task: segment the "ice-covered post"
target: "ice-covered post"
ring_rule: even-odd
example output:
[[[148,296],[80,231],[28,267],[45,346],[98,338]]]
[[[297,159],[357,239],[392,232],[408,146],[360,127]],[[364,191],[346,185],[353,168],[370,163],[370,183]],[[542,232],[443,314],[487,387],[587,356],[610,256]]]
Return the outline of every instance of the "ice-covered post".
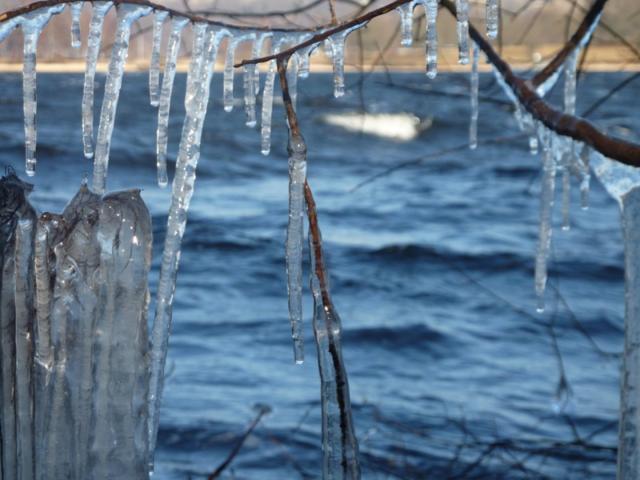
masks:
[[[640,480],[640,419],[637,415],[640,411],[640,173],[638,169],[620,164],[595,153],[591,161],[595,173],[610,195],[618,201],[621,208],[625,259],[625,308],[623,361],[620,386],[620,411],[617,474],[617,480]]]

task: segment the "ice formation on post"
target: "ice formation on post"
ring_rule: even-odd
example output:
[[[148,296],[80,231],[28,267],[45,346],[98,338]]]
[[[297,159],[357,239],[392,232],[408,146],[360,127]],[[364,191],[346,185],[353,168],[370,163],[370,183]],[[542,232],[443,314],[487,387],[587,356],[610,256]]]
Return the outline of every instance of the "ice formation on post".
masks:
[[[636,478],[640,467],[640,422],[638,418],[638,412],[640,408],[640,397],[638,393],[640,386],[640,214],[640,171],[636,168],[615,162],[594,151],[591,160],[594,172],[609,194],[618,202],[622,212],[622,225],[624,245],[625,297],[624,345],[622,370],[620,388],[620,412],[617,469],[617,479]]]
[[[289,158],[289,209],[286,242],[286,264],[288,291],[288,306],[294,346],[294,359],[296,363],[304,363],[304,352],[302,322],[302,262],[304,231],[303,227],[304,203],[304,184],[306,180],[306,146],[303,138],[299,135],[290,137],[288,146]]]
[[[498,30],[500,10],[499,1],[501,0],[486,0],[486,24],[487,36],[492,39],[497,38],[498,34]]]
[[[37,43],[42,30],[50,20],[51,16],[60,13],[64,7],[64,3],[50,7],[41,9],[23,16],[21,23],[24,39],[23,78],[23,98],[25,145],[25,167],[27,175],[31,176],[35,175],[36,159],[36,144],[37,140],[36,119],[37,104],[36,97],[36,57]]]
[[[468,0],[456,0],[457,28],[457,35],[459,55],[459,64],[467,64],[469,61],[469,7]]]
[[[117,27],[111,58],[105,83],[105,88],[97,137],[93,173],[93,188],[96,193],[103,194],[106,188],[106,181],[112,135],[114,127],[116,113],[125,65],[127,57],[132,23],[151,12],[151,7],[128,4],[119,4],[117,8],[118,12]]]
[[[400,15],[401,25],[401,45],[407,47],[412,45],[413,30],[412,32],[413,24],[413,11],[415,6],[413,1],[406,3],[399,6],[397,10]]]
[[[555,180],[557,166],[555,156],[555,149],[558,147],[555,133],[551,132],[543,125],[538,124],[539,139],[543,149],[543,175],[540,196],[540,206],[539,235],[536,253],[535,268],[535,290],[537,297],[537,312],[544,312],[544,295],[547,279],[547,260],[550,252],[552,231],[552,211],[554,202]]]
[[[470,117],[469,138],[469,149],[476,149],[478,140],[477,133],[479,110],[478,98],[479,88],[479,75],[478,71],[479,57],[479,48],[473,41],[472,52],[472,68],[470,82],[471,91],[470,96],[471,113]]]
[[[360,480],[359,450],[352,415],[347,373],[344,367],[341,348],[341,320],[330,298],[328,290],[328,274],[322,262],[322,250],[320,232],[317,231],[317,241],[310,226],[309,236],[310,264],[310,284],[314,303],[313,326],[317,349],[321,386],[322,432],[323,466],[323,479]]]
[[[112,2],[94,2],[92,5],[92,14],[87,43],[86,64],[83,91],[82,114],[83,150],[86,158],[92,158],[94,153],[93,143],[94,101],[94,86],[97,62],[100,51],[102,35],[102,31],[105,15],[112,6]]]
[[[150,105],[157,107],[159,104],[159,98],[160,94],[159,90],[160,86],[160,54],[162,34],[162,27],[168,15],[168,11],[156,11],[153,26],[152,49],[149,72],[149,83]]]
[[[32,187],[19,179],[11,170],[7,176],[0,178],[0,215],[3,221],[0,227],[0,403],[1,452],[2,456],[0,478],[26,480],[33,477],[33,437],[29,382],[31,375],[31,365],[29,335],[33,319],[33,312],[27,292],[32,291],[33,273],[29,266],[30,258],[33,254],[33,239],[35,214],[27,199]],[[25,363],[19,365],[18,359]]]
[[[159,102],[157,131],[156,133],[157,177],[158,184],[163,187],[168,184],[167,165],[168,128],[171,99],[175,77],[182,31],[189,21],[185,18],[181,17],[174,17],[171,21],[171,31],[167,47],[165,65]]]
[[[173,300],[182,239],[186,226],[188,208],[193,194],[202,130],[208,104],[212,69],[221,39],[229,34],[225,29],[217,32],[208,30],[205,24],[195,24],[192,54],[187,80],[187,90],[185,94],[185,108],[186,112],[176,165],[176,172],[173,182],[171,204],[169,212],[156,301],[156,310],[152,333],[151,376],[149,392],[149,418],[148,427],[149,437],[150,467],[153,468],[153,453],[155,448],[159,421],[159,411],[164,381],[164,371],[171,325]]]
[[[83,5],[83,2],[75,2],[70,5],[71,11],[72,20],[71,31],[71,46],[74,48],[81,48],[80,18]]]

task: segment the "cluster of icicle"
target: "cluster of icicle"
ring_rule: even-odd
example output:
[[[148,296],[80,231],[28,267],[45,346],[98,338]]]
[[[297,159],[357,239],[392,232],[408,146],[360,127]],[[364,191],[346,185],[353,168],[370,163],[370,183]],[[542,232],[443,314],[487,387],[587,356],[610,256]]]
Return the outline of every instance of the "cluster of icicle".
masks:
[[[570,199],[571,177],[573,176],[579,181],[581,196],[581,208],[587,209],[590,179],[590,165],[591,150],[588,145],[556,133],[534,118],[526,110],[498,70],[494,68],[493,72],[497,82],[514,105],[514,115],[520,130],[529,136],[529,145],[531,154],[537,154],[541,149],[542,165],[542,178],[540,194],[539,234],[535,262],[535,288],[538,312],[544,312],[544,296],[547,280],[547,263],[551,247],[553,206],[555,200],[556,176],[560,174],[562,187],[561,198],[562,230],[570,230]],[[575,115],[577,61],[582,49],[587,42],[597,23],[597,20],[581,43],[567,57],[562,67],[537,87],[535,92],[543,98],[551,89],[562,75],[564,77],[564,114]],[[470,148],[477,148],[478,98],[478,47],[474,44],[471,77],[471,93]]]
[[[1,387],[0,392],[1,478],[27,480],[59,480],[73,478],[146,478],[150,454],[146,419],[149,375],[147,322],[148,294],[148,276],[151,260],[152,232],[150,215],[137,190],[99,196],[83,185],[61,214],[44,213],[38,217],[26,198],[32,188],[11,172],[0,180],[0,263],[1,267],[0,302]]]
[[[171,325],[173,297],[181,245],[199,157],[200,140],[207,108],[211,76],[220,44],[226,39],[223,81],[223,109],[228,112],[234,108],[234,56],[239,44],[251,44],[251,57],[259,57],[268,43],[271,54],[309,39],[313,32],[293,32],[240,29],[197,23],[192,25],[193,44],[185,98],[186,113],[178,153],[158,291],[152,338],[148,433],[149,451],[153,452],[157,435],[159,408],[163,386],[164,368]],[[94,161],[92,188],[96,195],[105,194],[111,142],[133,22],[154,13],[149,81],[150,103],[158,109],[156,145],[157,179],[159,185],[166,186],[169,182],[167,171],[168,128],[172,93],[183,29],[190,23],[188,19],[143,5],[122,3],[117,6],[117,26],[106,78],[98,130],[94,135],[94,85],[105,16],[114,5],[108,1],[91,2],[92,12],[86,46],[86,65],[82,105],[82,138],[84,155]],[[306,179],[306,154],[301,154],[294,148],[290,156],[290,208],[286,247],[290,317],[296,362],[301,363],[304,357],[302,339],[302,300],[303,186]],[[36,167],[36,49],[39,35],[53,15],[59,14],[66,7],[62,2],[0,23],[0,43],[18,26],[24,34],[24,58],[23,77],[26,174],[34,176]],[[426,72],[431,79],[437,75],[437,30],[438,0],[415,0],[400,6],[403,46],[411,45],[414,8],[419,4],[423,6],[426,16]],[[332,36],[324,41],[325,51],[332,58],[334,95],[339,98],[345,94],[344,67],[345,43],[349,34],[366,25],[362,23]],[[261,124],[261,152],[266,155],[271,149],[271,122],[277,65],[274,59],[269,63],[262,91]],[[247,127],[257,126],[256,101],[260,92],[259,71],[254,64],[243,67],[244,106]],[[320,44],[315,43],[293,54],[288,69],[290,93],[295,105],[298,78],[308,77],[310,56]],[[457,0],[458,22],[459,62],[465,64],[469,62],[468,16],[469,6],[467,0]],[[72,17],[71,42],[73,47],[81,47],[80,20],[83,2],[69,3]],[[499,9],[498,0],[487,0],[487,34],[494,39],[497,34]],[[168,21],[170,30],[162,75],[160,69],[162,30]],[[477,53],[475,49],[472,56],[476,75],[475,89],[477,93]],[[336,406],[323,403],[323,410],[330,411]],[[336,401],[336,395],[327,395],[327,401]]]

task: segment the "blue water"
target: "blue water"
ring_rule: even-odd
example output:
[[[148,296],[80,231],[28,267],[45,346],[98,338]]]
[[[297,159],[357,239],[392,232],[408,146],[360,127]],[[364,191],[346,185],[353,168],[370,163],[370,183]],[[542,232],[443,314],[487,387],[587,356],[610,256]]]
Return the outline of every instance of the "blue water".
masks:
[[[383,74],[368,76],[360,89],[357,75],[347,76],[351,87],[344,100],[332,100],[330,77],[317,74],[300,83],[299,118],[309,149],[309,180],[315,192],[330,270],[334,300],[344,322],[344,348],[365,479],[515,478],[606,479],[614,478],[620,349],[622,345],[623,299],[622,247],[617,206],[594,180],[589,210],[580,210],[577,185],[573,189],[572,230],[554,232],[546,313],[536,315],[533,291],[533,257],[537,237],[539,158],[530,155],[524,138],[436,156],[390,173],[352,192],[361,181],[401,163],[467,142],[469,98],[441,92],[466,93],[467,75],[443,74],[430,84],[419,74],[392,75],[393,88]],[[309,291],[305,303],[307,363],[294,366],[287,312],[284,254],[287,198],[286,130],[281,106],[275,107],[272,155],[259,155],[259,132],[245,128],[241,105],[226,115],[221,104],[221,77],[215,77],[203,141],[202,155],[181,261],[159,441],[156,479],[205,478],[225,457],[254,416],[252,405],[267,402],[274,410],[251,435],[225,475],[229,478],[267,480],[319,478],[321,456],[319,386],[310,321]],[[38,168],[32,200],[39,210],[60,210],[92,167],[81,154],[80,111],[81,75],[39,75],[38,80]],[[155,112],[148,104],[147,75],[130,74],[125,78],[111,152],[109,187],[113,189],[140,187],[153,215],[155,241],[152,287],[155,291],[169,196],[155,185]],[[408,112],[433,119],[433,126],[413,141],[401,142],[349,132],[318,121],[322,113],[360,110],[364,106],[371,112]],[[23,168],[23,138],[20,76],[3,74],[0,79],[0,164]],[[640,132],[637,104],[640,86],[637,82],[609,101],[592,118],[617,136]],[[508,109],[499,102],[481,101],[479,135],[482,140],[519,134]],[[578,112],[608,90],[621,75],[586,74],[579,87]],[[171,120],[170,155],[175,157],[184,110],[182,106],[185,78],[178,75]],[[488,75],[482,75],[482,92],[504,102]],[[402,89],[401,85],[438,90],[427,94]],[[100,77],[97,100],[101,98],[104,77]]]

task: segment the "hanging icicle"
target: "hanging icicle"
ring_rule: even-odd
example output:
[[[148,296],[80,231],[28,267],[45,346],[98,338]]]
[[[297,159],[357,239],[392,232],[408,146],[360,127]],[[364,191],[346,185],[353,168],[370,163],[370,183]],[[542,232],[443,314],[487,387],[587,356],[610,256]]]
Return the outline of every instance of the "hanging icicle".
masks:
[[[37,141],[36,118],[37,105],[36,94],[36,53],[38,40],[41,32],[52,16],[61,12],[65,8],[63,3],[52,7],[44,8],[25,15],[21,23],[24,39],[23,78],[23,100],[25,143],[25,168],[27,175],[31,176],[35,175],[36,161],[36,145]]]
[[[168,15],[168,11],[156,11],[153,26],[153,34],[152,49],[149,72],[149,82],[150,104],[155,107],[159,106],[160,89],[160,54],[162,35],[162,28]]]
[[[125,64],[127,59],[131,28],[133,22],[144,16],[148,15],[152,11],[151,7],[128,4],[119,4],[117,8],[118,14],[117,27],[106,81],[96,145],[93,173],[93,190],[99,194],[104,194],[106,187],[106,182],[111,142],[117,107]]]
[[[169,118],[171,99],[176,71],[182,31],[184,27],[188,24],[188,20],[183,17],[173,17],[171,23],[171,31],[168,43],[161,92],[159,100],[158,119],[156,136],[157,174],[157,181],[159,186],[164,187],[168,184],[167,163],[168,131]]]
[[[543,125],[539,123],[538,128],[538,136],[543,149],[543,175],[540,196],[539,235],[536,253],[535,270],[535,289],[537,297],[537,312],[544,312],[544,295],[547,279],[547,261],[550,251],[552,231],[552,212],[554,200],[555,184],[555,178],[557,166],[555,159],[554,150],[557,145],[555,133],[551,132]]]
[[[331,52],[331,57],[333,65],[334,97],[337,98],[344,96],[345,92],[344,70],[345,54],[345,45],[347,37],[350,33],[364,26],[364,23],[338,33],[327,39]]]
[[[401,24],[401,45],[407,47],[412,46],[413,34],[413,11],[415,5],[413,1],[412,1],[401,5],[397,9],[400,16]]]
[[[74,48],[81,48],[81,42],[80,21],[81,13],[84,2],[75,2],[70,5],[71,11],[72,22],[71,29],[71,46]]]
[[[164,381],[164,370],[171,326],[173,299],[182,238],[186,227],[187,213],[193,192],[201,138],[209,97],[212,68],[215,62],[219,44],[224,37],[229,35],[228,31],[208,31],[205,24],[195,24],[192,54],[187,80],[187,90],[185,94],[185,116],[173,183],[171,204],[169,213],[157,294],[155,315],[152,334],[151,375],[149,394],[149,450],[151,457],[155,449],[159,419],[159,411]],[[151,458],[151,471],[153,469],[153,458]]]
[[[572,169],[577,172],[581,171],[578,162],[581,160],[577,157],[576,148],[573,139],[565,136],[562,140],[563,153],[562,166],[562,183],[563,187],[562,200],[562,219],[563,217],[562,229],[566,231],[570,229],[570,177]],[[579,53],[579,49],[574,49],[567,58],[564,65],[564,112],[569,115],[575,115],[576,93],[576,77],[577,61]]]
[[[252,64],[243,66],[244,105],[245,107],[246,125],[251,128],[255,127],[257,123],[256,116],[256,100],[259,90],[259,71],[257,65]],[[252,47],[251,54],[252,58],[257,58],[261,55],[263,44],[266,39],[271,37],[271,33],[259,33],[255,38]]]
[[[470,96],[471,111],[469,133],[469,149],[476,149],[478,140],[477,131],[479,111],[478,92],[479,94],[479,75],[478,71],[479,57],[479,49],[476,43],[474,41],[472,48],[472,68],[470,82],[471,91]]]
[[[492,39],[497,38],[498,34],[499,23],[500,7],[500,0],[486,0],[486,24],[487,36]]]
[[[460,64],[467,64],[469,61],[469,7],[468,0],[456,0],[457,28],[457,36],[459,56],[458,60]]]
[[[96,68],[101,45],[102,31],[105,15],[112,6],[112,2],[95,2],[91,4],[93,9],[87,43],[86,65],[83,90],[82,113],[83,149],[86,158],[92,158],[94,153],[93,145],[94,99],[94,88]]]
[[[427,76],[432,79],[437,76],[438,44],[437,27],[438,4],[438,0],[423,0],[423,4],[425,9],[426,19],[426,50]]]
[[[235,71],[234,64],[235,52],[239,44],[250,39],[255,39],[255,33],[243,34],[239,32],[235,32],[235,35],[232,34],[228,41],[225,59],[225,62],[223,78],[223,104],[225,112],[230,112],[233,110],[234,102],[234,98],[233,94],[234,88],[234,75]]]
[[[268,69],[263,90],[262,99],[261,122],[261,154],[266,155],[270,154],[271,142],[271,129],[273,102],[274,89],[277,66],[276,61],[273,60],[268,63]],[[271,39],[271,54],[276,55],[280,50],[281,46],[284,42],[285,38],[278,35],[273,35]]]
[[[303,227],[304,203],[304,184],[306,180],[306,146],[304,140],[301,136],[292,136],[289,140],[288,148],[289,158],[289,210],[285,252],[288,289],[288,300],[289,312],[294,348],[294,361],[300,365],[304,360],[304,343],[302,325],[302,262],[304,231]]]

